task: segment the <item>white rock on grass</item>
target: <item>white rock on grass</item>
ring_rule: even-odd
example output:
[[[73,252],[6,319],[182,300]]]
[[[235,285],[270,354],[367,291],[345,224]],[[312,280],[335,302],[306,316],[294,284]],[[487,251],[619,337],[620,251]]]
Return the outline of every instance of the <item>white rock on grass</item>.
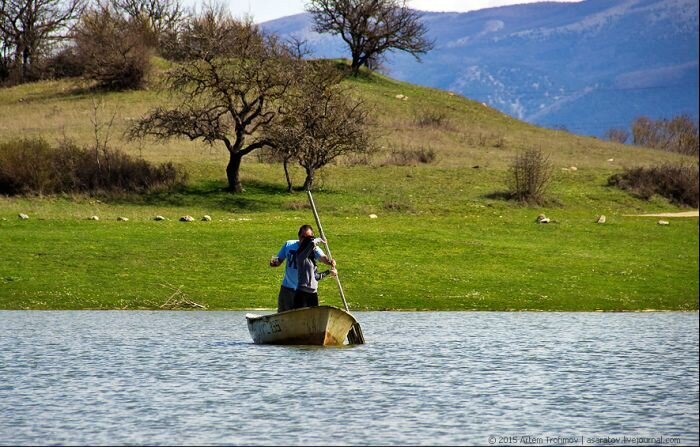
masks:
[[[117,218],[117,221],[127,222],[129,219],[127,217],[123,217],[121,216]]]
[[[24,220],[30,219],[29,218],[29,216],[27,214],[21,213],[19,214],[18,215],[19,219]]]
[[[192,222],[195,220],[192,216],[188,215],[187,215],[180,217],[179,221],[180,220],[182,222]]]
[[[568,168],[570,169],[568,170],[573,171],[577,171],[577,167],[576,166],[572,166]]]
[[[409,99],[408,98],[406,95],[401,94],[397,94],[395,97],[396,99],[405,101]]]
[[[596,223],[600,224],[604,224],[606,221],[606,217],[605,215],[601,215],[597,218]]]
[[[668,221],[663,220],[659,220],[658,223],[658,225],[670,225],[670,222]]]
[[[162,221],[166,220],[166,218],[160,215],[158,215],[153,218],[154,221]]]
[[[88,220],[99,221],[99,216],[95,215],[94,215],[90,217],[89,216]]]
[[[204,215],[201,219],[201,221],[210,221],[212,220],[211,216],[207,215]]]
[[[537,216],[536,221],[539,224],[543,224],[550,223],[550,218],[547,217],[543,214],[541,214]]]
[[[370,214],[369,217],[371,219],[375,219],[379,217],[375,214]]]

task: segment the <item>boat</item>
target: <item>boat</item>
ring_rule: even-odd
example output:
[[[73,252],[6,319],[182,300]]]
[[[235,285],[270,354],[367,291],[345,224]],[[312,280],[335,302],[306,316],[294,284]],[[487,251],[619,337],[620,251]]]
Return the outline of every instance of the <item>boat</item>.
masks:
[[[348,312],[332,306],[324,305],[320,306],[300,308],[269,315],[246,314],[248,328],[255,344],[308,345],[327,346],[342,345],[352,326],[357,323],[356,319]]]

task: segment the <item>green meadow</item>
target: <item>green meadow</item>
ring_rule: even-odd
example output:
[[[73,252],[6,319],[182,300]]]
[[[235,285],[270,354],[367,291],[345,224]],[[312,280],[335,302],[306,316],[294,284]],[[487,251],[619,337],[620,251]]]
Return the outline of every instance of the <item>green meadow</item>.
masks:
[[[659,218],[628,216],[633,214],[686,211],[657,196],[646,202],[607,185],[607,177],[628,167],[676,161],[684,157],[649,149],[622,145],[525,124],[481,104],[459,96],[374,75],[344,81],[373,108],[377,117],[375,136],[380,151],[366,160],[344,159],[320,171],[315,198],[351,309],[362,310],[540,310],[549,311],[698,310],[698,218],[668,218],[670,225],[657,225]],[[156,74],[148,90],[117,93],[95,93],[73,80],[47,81],[0,90],[0,142],[19,137],[42,136],[52,142],[65,137],[84,145],[93,142],[95,103],[102,121],[115,117],[110,145],[155,162],[173,161],[182,165],[190,175],[188,186],[177,192],[117,197],[59,196],[41,197],[0,197],[0,309],[159,309],[178,287],[188,299],[212,309],[274,308],[283,268],[268,268],[268,261],[286,239],[293,239],[300,224],[314,222],[303,192],[286,193],[282,166],[261,162],[255,154],[246,157],[241,172],[245,191],[235,196],[224,191],[227,155],[223,148],[185,140],[128,142],[122,136],[131,121],[170,97],[158,92]],[[555,171],[546,207],[530,207],[500,199],[508,165],[518,150],[537,147],[550,154]],[[399,167],[392,160],[391,151],[423,149],[436,154],[433,162]],[[319,287],[322,303],[341,305],[334,283],[328,278]],[[541,212],[554,220],[542,226],[534,221]],[[296,185],[303,183],[302,172],[293,171]],[[185,214],[198,220],[188,223],[177,221]],[[605,224],[594,223],[601,213],[608,218]],[[198,221],[204,215],[211,215],[212,222]],[[17,219],[20,212],[30,215],[28,220]],[[167,221],[153,221],[155,215],[165,216]]]

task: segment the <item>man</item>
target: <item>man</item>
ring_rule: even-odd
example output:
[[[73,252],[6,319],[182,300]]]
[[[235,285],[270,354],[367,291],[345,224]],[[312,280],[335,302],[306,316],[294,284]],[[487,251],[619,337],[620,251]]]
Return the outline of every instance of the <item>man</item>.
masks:
[[[313,228],[309,225],[303,225],[299,228],[298,235],[298,240],[289,240],[284,243],[277,255],[270,260],[270,267],[278,267],[286,260],[285,273],[278,297],[278,312],[294,309],[294,296],[297,288],[299,272],[298,274],[296,254],[301,242],[306,238],[314,238]],[[336,264],[334,259],[331,261],[319,247],[314,247],[313,252],[314,258],[334,268]]]

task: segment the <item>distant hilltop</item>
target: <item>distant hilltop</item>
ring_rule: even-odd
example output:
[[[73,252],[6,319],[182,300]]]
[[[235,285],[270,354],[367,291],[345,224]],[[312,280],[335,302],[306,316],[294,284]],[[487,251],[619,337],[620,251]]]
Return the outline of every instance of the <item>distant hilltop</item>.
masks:
[[[453,91],[489,105],[522,120],[548,127],[563,128],[579,134],[601,136],[610,128],[628,127],[634,118],[644,115],[654,118],[668,118],[685,112],[698,118],[698,0],[590,0],[578,3],[539,3],[499,7],[464,13],[424,13],[423,18],[437,46],[419,62],[409,56],[398,53],[388,56],[384,70],[393,77],[413,83]],[[293,36],[306,39],[315,57],[347,57],[347,51],[339,37],[313,33],[311,17],[305,13],[263,23],[264,29],[285,36]]]

